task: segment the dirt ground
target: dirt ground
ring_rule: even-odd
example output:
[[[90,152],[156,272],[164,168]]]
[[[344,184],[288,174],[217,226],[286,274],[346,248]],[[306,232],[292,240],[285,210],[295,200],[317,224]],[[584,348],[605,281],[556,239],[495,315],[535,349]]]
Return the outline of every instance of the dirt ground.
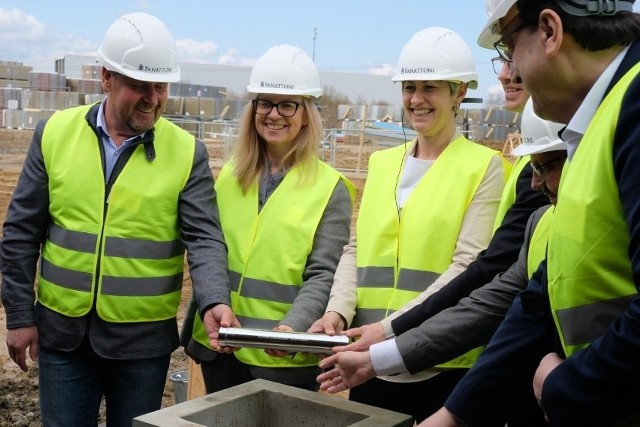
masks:
[[[28,373],[22,372],[14,362],[9,358],[5,344],[6,340],[5,315],[4,309],[0,304],[0,427],[35,427],[41,425],[38,397],[37,365],[30,361]],[[170,365],[169,374],[188,369],[188,359],[180,348],[172,354]],[[165,388],[162,407],[166,407],[174,404],[173,386],[168,378]],[[180,310],[178,320],[181,325],[185,305],[190,295],[191,287],[187,278],[183,291],[183,303]],[[104,416],[104,407],[101,411],[101,422],[105,421]]]
[[[41,425],[38,398],[37,365],[30,361],[28,373],[23,372],[9,358],[6,345],[5,311],[0,302],[0,427],[33,427]],[[4,222],[7,206],[18,178],[19,173],[32,133],[27,131],[0,129],[0,225]],[[344,167],[366,167],[366,159],[360,159],[359,154],[362,147],[347,149],[348,156],[341,156]],[[172,354],[169,374],[188,369],[188,359],[180,348]],[[183,295],[178,317],[178,325],[182,323],[185,307],[191,292],[191,282],[187,272],[183,285]],[[163,399],[163,408],[174,404],[173,386],[168,378]],[[360,196],[364,181],[364,174],[349,177],[358,189],[358,196]],[[221,149],[214,144],[208,144],[212,160],[221,159]],[[219,171],[214,167],[214,176]],[[214,160],[214,164],[222,163]],[[366,151],[373,151],[370,147]],[[101,421],[105,421],[103,415]]]

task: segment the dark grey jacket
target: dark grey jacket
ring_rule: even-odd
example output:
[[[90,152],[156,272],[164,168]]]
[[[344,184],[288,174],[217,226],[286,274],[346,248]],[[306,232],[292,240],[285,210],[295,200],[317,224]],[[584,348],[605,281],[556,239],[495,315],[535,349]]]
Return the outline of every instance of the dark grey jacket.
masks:
[[[527,224],[522,247],[517,261],[506,271],[497,275],[492,281],[474,291],[455,306],[445,310],[425,321],[419,326],[396,337],[396,344],[410,373],[414,374],[457,357],[474,348],[487,343],[504,317],[516,295],[527,286],[528,280],[527,259],[530,239],[540,218],[551,205],[547,205],[536,210],[530,217]]]

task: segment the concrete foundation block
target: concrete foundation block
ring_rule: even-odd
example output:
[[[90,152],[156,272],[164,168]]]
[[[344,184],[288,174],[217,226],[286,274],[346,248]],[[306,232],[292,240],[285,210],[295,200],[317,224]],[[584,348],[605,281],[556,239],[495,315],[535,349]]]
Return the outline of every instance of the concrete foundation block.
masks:
[[[133,419],[133,427],[146,427],[150,426],[167,427],[190,427],[203,426],[248,427],[252,426],[269,427],[287,427],[294,426],[317,427],[325,426],[380,427],[409,427],[414,424],[411,416],[347,400],[337,397],[305,390],[265,380],[256,380],[169,407]]]

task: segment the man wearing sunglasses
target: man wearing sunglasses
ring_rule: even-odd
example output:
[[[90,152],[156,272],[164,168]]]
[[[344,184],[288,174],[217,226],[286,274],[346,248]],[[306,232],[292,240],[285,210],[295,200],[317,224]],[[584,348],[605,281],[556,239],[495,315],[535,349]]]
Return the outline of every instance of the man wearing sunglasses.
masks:
[[[606,1],[570,0],[498,0],[478,43],[487,48],[497,47],[531,92],[536,112],[548,119],[568,124],[562,135],[568,144],[568,163],[559,191],[561,195],[550,231],[547,259],[535,273],[526,290],[519,295],[482,355],[453,392],[442,409],[420,426],[503,425],[505,409],[522,397],[513,391],[533,382],[533,392],[551,425],[639,425],[640,371],[640,299],[637,294],[640,283],[640,200],[637,189],[640,178],[639,115],[640,111],[640,15],[632,11],[634,0]]]

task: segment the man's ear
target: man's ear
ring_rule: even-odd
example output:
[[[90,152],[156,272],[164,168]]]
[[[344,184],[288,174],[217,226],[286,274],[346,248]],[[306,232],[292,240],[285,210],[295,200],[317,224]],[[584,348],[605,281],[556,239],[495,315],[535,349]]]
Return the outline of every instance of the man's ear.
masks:
[[[560,49],[564,40],[564,35],[562,19],[560,17],[556,12],[550,9],[544,9],[539,16],[539,28],[542,32],[544,38],[545,50],[546,55],[549,57],[555,56]]]
[[[103,92],[107,93],[111,90],[112,84],[114,77],[114,73],[108,70],[104,67],[102,67],[101,74],[102,79],[101,80],[101,85]]]

